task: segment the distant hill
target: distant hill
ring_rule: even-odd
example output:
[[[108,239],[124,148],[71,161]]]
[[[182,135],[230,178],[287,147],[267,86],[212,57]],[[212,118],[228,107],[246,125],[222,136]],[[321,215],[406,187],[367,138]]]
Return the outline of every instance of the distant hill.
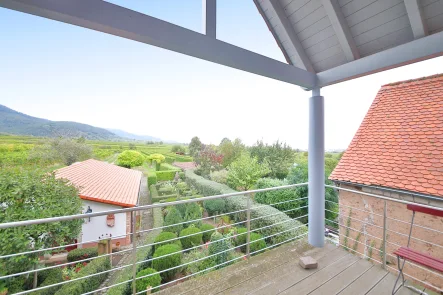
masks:
[[[50,120],[33,117],[13,110],[0,104],[0,133],[23,135],[29,135],[43,137],[57,137],[59,136],[77,138],[82,136],[91,140],[122,140],[119,136],[105,129],[79,123],[67,121],[50,121]]]
[[[149,141],[158,142],[162,141],[162,139],[147,135],[139,135],[130,133],[122,130],[116,129],[110,129],[108,128],[107,130],[123,138],[128,139],[144,141]]]

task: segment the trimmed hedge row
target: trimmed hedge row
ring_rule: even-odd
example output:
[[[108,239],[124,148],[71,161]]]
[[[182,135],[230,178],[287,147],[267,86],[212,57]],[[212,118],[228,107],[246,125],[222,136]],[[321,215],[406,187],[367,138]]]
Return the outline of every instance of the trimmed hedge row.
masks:
[[[151,187],[152,184],[156,184],[157,182],[157,176],[156,172],[148,171],[147,175],[148,181],[148,187]]]
[[[181,169],[168,163],[162,163],[160,166],[160,171],[168,171],[170,170],[181,171]]]
[[[175,176],[175,174],[179,171],[177,170],[168,170],[164,171],[156,171],[157,179],[157,181],[166,181],[173,180]]]
[[[78,294],[82,294],[88,292],[98,289],[100,285],[104,282],[108,275],[108,273],[105,273],[68,283],[64,285],[54,295]],[[97,258],[92,261],[78,272],[78,276],[81,277],[94,274],[105,271],[111,269],[111,265],[109,257],[103,257],[101,258]]]
[[[73,262],[84,259],[89,258],[97,257],[98,255],[98,248],[94,248],[81,248],[75,249],[69,252],[67,256],[68,263],[69,262]]]
[[[256,229],[268,226],[272,226],[267,228],[256,231],[264,236],[276,235],[266,239],[269,245],[273,245],[287,240],[307,232],[307,227],[300,222],[292,219],[287,215],[276,209],[267,205],[259,205],[252,200],[251,213],[251,218],[261,218],[251,221],[251,229]],[[186,178],[186,182],[190,185],[194,186],[197,190],[205,196],[224,194],[236,192],[227,186],[222,184],[211,181],[197,175],[191,169],[185,171]],[[247,208],[247,196],[237,196],[225,198],[226,202],[225,211],[221,213],[243,210]],[[232,218],[237,221],[242,221],[246,220],[246,212],[240,212],[242,213],[231,214]],[[277,233],[284,232],[281,234]]]
[[[51,269],[44,271],[46,277],[43,281],[38,287],[43,287],[62,282],[63,280],[62,274],[62,270],[59,268],[53,268],[55,269]],[[52,287],[45,289],[41,290],[31,293],[34,295],[52,295],[59,290],[62,286],[63,285],[60,285]]]

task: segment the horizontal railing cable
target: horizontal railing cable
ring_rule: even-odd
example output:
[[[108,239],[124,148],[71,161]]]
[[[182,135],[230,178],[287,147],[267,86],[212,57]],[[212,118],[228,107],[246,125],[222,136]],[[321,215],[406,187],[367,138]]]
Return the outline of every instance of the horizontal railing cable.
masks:
[[[326,202],[334,204],[338,206],[343,207],[354,209],[358,211],[359,211],[375,215],[383,218],[383,216],[384,215],[375,213],[362,209],[361,209],[354,207],[342,204],[339,204],[339,203],[327,200],[325,200]]]

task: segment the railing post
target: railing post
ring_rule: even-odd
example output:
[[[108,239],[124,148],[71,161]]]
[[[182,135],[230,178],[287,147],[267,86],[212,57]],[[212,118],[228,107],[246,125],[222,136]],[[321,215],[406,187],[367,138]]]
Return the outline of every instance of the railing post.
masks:
[[[384,203],[383,220],[383,249],[382,256],[383,254],[383,269],[386,269],[386,260],[387,254],[386,256],[387,234],[387,202],[385,199]]]
[[[137,247],[136,242],[136,211],[133,211],[132,214],[132,233],[133,253],[133,262],[132,269],[133,275],[132,286],[133,294],[135,295],[136,293],[136,265],[137,261],[136,248]]]
[[[246,245],[246,254],[247,258],[250,258],[250,223],[251,217],[250,219],[251,200],[251,196],[249,195],[247,195],[247,215],[246,226],[247,230]]]

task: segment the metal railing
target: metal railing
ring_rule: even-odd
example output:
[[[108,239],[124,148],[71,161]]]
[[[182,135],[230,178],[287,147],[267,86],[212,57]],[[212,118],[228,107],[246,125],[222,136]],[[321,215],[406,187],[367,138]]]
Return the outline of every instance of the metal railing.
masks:
[[[97,288],[88,291],[82,294],[98,294],[119,286],[132,289],[132,294],[146,294],[146,290],[136,291],[136,281],[156,275],[152,274],[136,277],[141,265],[148,265],[157,260],[171,256],[205,248],[223,241],[232,241],[240,236],[236,233],[225,235],[220,239],[197,245],[171,253],[156,257],[145,255],[141,259],[136,257],[142,250],[147,252],[157,245],[164,245],[165,241],[158,242],[153,242],[153,235],[149,242],[141,241],[146,237],[140,235],[149,235],[176,226],[183,226],[197,222],[208,222],[224,216],[230,216],[234,218],[234,223],[217,226],[215,230],[231,229],[235,226],[242,225],[246,228],[246,242],[240,245],[231,246],[227,249],[184,263],[158,271],[160,275],[209,259],[228,253],[233,254],[227,260],[179,278],[167,281],[157,286],[153,286],[152,290],[164,288],[172,284],[229,264],[242,259],[247,259],[253,255],[278,246],[285,243],[306,237],[307,232],[305,224],[295,222],[306,217],[308,214],[300,214],[294,218],[288,217],[285,213],[290,214],[307,210],[307,206],[298,205],[288,209],[267,214],[257,215],[258,210],[265,207],[271,207],[303,201],[307,202],[307,198],[298,199],[295,195],[293,199],[266,205],[253,202],[251,198],[252,194],[278,190],[291,189],[307,185],[307,183],[261,189],[169,202],[122,209],[91,213],[32,220],[19,221],[0,224],[0,230],[25,227],[54,222],[64,222],[73,220],[91,218],[111,214],[132,213],[132,232],[118,236],[113,236],[112,239],[132,236],[132,246],[114,253],[107,253],[94,257],[88,257],[76,261],[26,270],[0,275],[0,283],[5,280],[21,276],[32,276],[46,270],[69,267],[78,263],[89,262],[106,257],[111,259],[113,255],[125,254],[130,261],[121,265],[115,266],[102,271],[22,291],[14,294],[27,294],[55,287],[62,287],[66,284],[120,271],[125,271],[127,279],[109,284],[102,284]],[[201,204],[205,201],[231,198],[244,198],[246,205],[231,211],[210,216],[136,231],[136,213],[145,210],[162,210],[169,207],[194,203]],[[0,257],[0,264],[6,259],[13,259],[28,255],[38,256],[45,251],[54,251],[62,250],[67,247],[78,246],[102,241],[102,239],[81,242],[15,253],[4,253]],[[214,231],[210,229],[191,234],[180,236],[166,241],[167,243],[181,240]],[[266,246],[251,252],[251,245],[260,241],[267,241]],[[277,215],[286,216],[281,220],[271,223],[260,222]],[[262,233],[260,237],[251,241],[252,233]],[[243,247],[247,249],[242,253],[238,251]]]
[[[406,205],[412,204],[417,205],[417,203],[347,188],[340,187],[329,185],[325,185],[325,187],[356,194],[360,196],[374,198],[378,202],[370,204],[369,198],[366,201],[366,206],[357,207],[349,205],[350,203],[359,204],[360,197],[356,202],[355,196],[339,197],[338,203],[326,200],[326,202],[333,203],[339,207],[339,211],[335,212],[325,209],[328,212],[338,214],[337,218],[333,220],[326,218],[329,223],[335,223],[339,228],[339,233],[338,240],[331,239],[334,243],[338,244],[353,253],[381,265],[381,267],[398,275],[398,270],[395,262],[397,258],[392,252],[401,247],[405,247],[411,224],[411,220],[400,220],[389,215],[389,206],[396,203],[405,205],[406,212]],[[443,292],[441,285],[443,281],[443,274],[432,270],[410,261],[406,259],[406,264],[410,266],[404,271],[404,275],[416,283],[433,291]],[[425,245],[428,249],[432,246],[437,253],[443,253],[443,245],[414,236],[417,231],[412,230],[411,241],[415,244],[410,248],[419,247]],[[414,222],[413,228],[439,234],[443,233],[437,229],[421,224]],[[443,211],[443,208],[419,203],[423,207]],[[396,224],[400,224],[405,228],[405,232],[394,230]],[[425,295],[424,291],[412,286],[408,286]],[[379,259],[373,258],[373,251],[377,252]],[[360,216],[368,215],[368,218],[356,218],[355,215]],[[436,286],[433,282],[439,282],[441,286]],[[361,242],[362,235],[367,241]],[[373,247],[378,242],[381,247]],[[425,277],[425,279],[416,278],[417,276]],[[379,209],[373,209],[374,205]],[[359,251],[362,247],[364,251]],[[410,273],[413,269],[414,274]],[[412,212],[408,218],[412,216]]]

